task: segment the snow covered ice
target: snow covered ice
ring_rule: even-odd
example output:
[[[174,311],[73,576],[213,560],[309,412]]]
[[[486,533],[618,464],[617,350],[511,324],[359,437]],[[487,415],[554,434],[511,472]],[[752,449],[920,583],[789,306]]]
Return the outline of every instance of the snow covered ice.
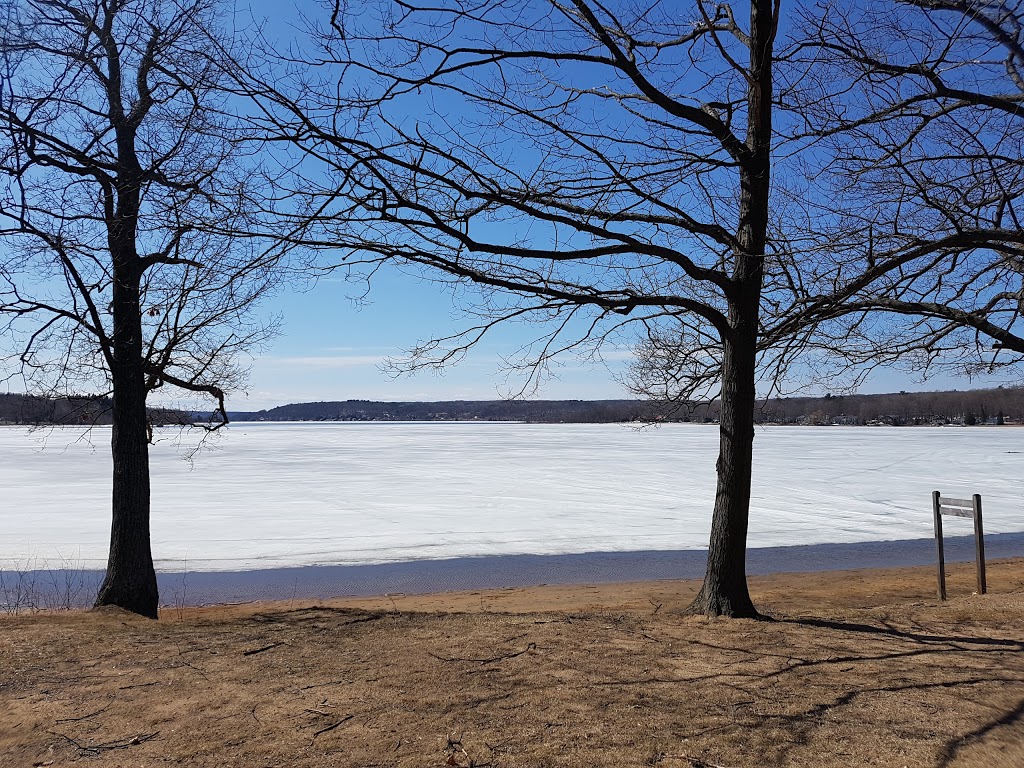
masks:
[[[231,426],[189,465],[171,430],[152,448],[152,535],[158,569],[235,570],[303,565],[360,564],[499,554],[706,549],[714,494],[718,427],[681,424],[642,429],[623,425],[535,425],[500,423],[243,423]],[[766,427],[757,430],[749,543],[751,547],[930,538],[932,490],[957,497],[983,493],[986,534],[1024,531],[1024,428],[854,428]],[[24,428],[0,428],[0,567],[70,563],[80,567],[103,568],[109,544],[109,430],[51,429],[28,434]],[[970,534],[970,521],[947,523],[946,535]]]

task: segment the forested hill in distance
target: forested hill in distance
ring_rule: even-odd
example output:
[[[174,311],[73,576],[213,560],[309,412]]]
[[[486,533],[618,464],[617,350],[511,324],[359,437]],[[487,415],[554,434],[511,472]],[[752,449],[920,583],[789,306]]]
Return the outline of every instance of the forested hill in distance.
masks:
[[[538,423],[601,423],[670,420],[674,421],[713,422],[719,417],[718,401],[696,404],[688,409],[640,400],[524,400],[409,402],[379,402],[363,400],[290,404],[256,412],[236,412],[229,414],[233,421],[512,421]],[[814,397],[773,398],[760,404],[758,422],[764,424],[852,425],[879,424],[906,425],[944,424],[1024,424],[1024,387],[1002,387],[994,389]]]
[[[109,397],[82,395],[55,398],[15,393],[0,394],[0,424],[86,426],[107,425],[111,423],[111,401]],[[146,409],[152,424],[183,424],[193,422],[193,414],[173,409],[153,407]]]
[[[662,403],[626,399],[617,400],[525,400],[410,402],[382,402],[359,400],[291,404],[256,412],[230,412],[231,421],[511,421],[535,423],[596,423],[668,421],[715,422],[719,416],[718,402],[694,404],[690,409],[666,406]],[[1002,387],[994,389],[814,397],[774,398],[759,404],[758,422],[762,424],[837,425],[1024,424],[1024,387]],[[80,397],[48,398],[18,394],[0,394],[0,424],[41,424],[78,425],[109,424],[109,399]],[[157,408],[150,409],[150,418],[153,424],[173,424],[202,419],[204,415]]]

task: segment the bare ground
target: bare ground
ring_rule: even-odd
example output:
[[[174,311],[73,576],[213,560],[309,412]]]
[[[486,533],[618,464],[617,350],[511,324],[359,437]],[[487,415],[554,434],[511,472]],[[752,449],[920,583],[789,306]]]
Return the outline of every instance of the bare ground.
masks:
[[[933,598],[934,572],[926,568],[759,577],[751,580],[755,599],[771,620],[713,621],[678,615],[699,585],[687,581],[518,589],[435,595],[332,600],[325,604],[261,604],[167,611],[158,623],[113,610],[0,619],[0,765],[196,766],[686,766],[1024,766],[1024,559],[990,562],[990,595],[971,595],[971,566],[950,567],[950,601],[942,605]]]

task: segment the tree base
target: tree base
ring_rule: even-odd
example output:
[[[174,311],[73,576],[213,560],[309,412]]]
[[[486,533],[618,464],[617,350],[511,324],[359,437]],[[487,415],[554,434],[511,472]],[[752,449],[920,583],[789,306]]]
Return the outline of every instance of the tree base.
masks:
[[[94,603],[94,607],[115,606],[148,618],[157,619],[159,602],[155,573],[149,578],[145,579],[141,582],[137,581],[126,582],[112,577],[108,574],[101,587]]]
[[[766,618],[756,610],[744,584],[742,590],[737,590],[738,594],[730,594],[724,590],[714,589],[709,589],[706,582],[694,600],[684,611],[684,615],[703,615],[708,617],[741,618],[762,620]]]

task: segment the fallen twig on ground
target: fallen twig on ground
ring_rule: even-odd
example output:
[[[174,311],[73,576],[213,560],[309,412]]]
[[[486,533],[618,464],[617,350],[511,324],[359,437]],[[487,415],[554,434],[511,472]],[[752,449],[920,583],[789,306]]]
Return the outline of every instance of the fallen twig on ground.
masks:
[[[332,731],[339,727],[346,722],[353,719],[354,715],[350,714],[340,720],[315,732],[312,737],[311,745],[319,735]]]
[[[280,646],[288,644],[282,641],[283,642],[276,642],[259,648],[247,650],[242,653],[243,656],[248,656],[255,655]]]
[[[161,732],[144,733],[122,739],[118,739],[103,743],[94,745],[85,745],[65,734],[53,731],[47,731],[53,735],[61,737],[83,752],[89,753],[100,754],[101,752],[119,749],[125,749],[145,743],[155,738]]]
[[[680,759],[688,762],[695,768],[727,768],[724,766],[707,762],[701,759],[681,754],[662,754],[659,759]]]
[[[432,657],[445,662],[470,662],[482,664],[486,664],[506,660],[520,656],[536,649],[536,643],[530,642],[525,649],[508,654],[485,658],[475,658],[445,657],[432,653],[427,653]]]
[[[91,713],[77,717],[69,718],[61,718],[56,720],[55,723],[76,722],[91,718],[103,712],[111,706],[111,702],[108,702],[104,707]]]

